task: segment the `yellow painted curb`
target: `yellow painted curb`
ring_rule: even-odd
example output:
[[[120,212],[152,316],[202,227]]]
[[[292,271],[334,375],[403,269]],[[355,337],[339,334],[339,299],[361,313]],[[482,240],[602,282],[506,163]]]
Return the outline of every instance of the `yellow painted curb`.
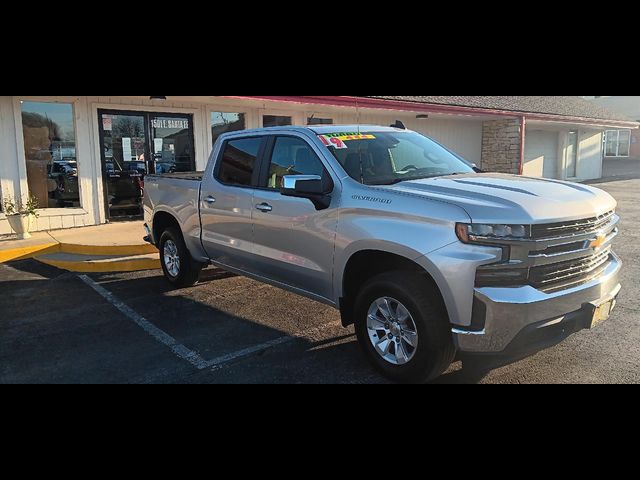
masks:
[[[5,250],[0,250],[0,263],[6,263],[12,261],[27,259],[38,255],[42,255],[52,253],[59,253],[59,244],[53,243],[48,244],[44,244]]]
[[[60,269],[78,273],[104,273],[131,272],[160,269],[161,267],[159,259],[136,259],[123,261],[103,262],[88,261],[86,262],[62,261],[39,258],[34,259],[41,263],[55,267]]]
[[[150,244],[128,245],[101,246],[91,245],[83,245],[60,243],[60,253],[76,254],[83,255],[110,255],[133,256],[150,254],[154,254],[158,252],[158,249],[154,246]]]
[[[53,253],[63,253],[85,255],[106,256],[110,255],[133,256],[152,254],[156,254],[158,251],[156,247],[150,244],[131,245],[101,246],[66,244],[47,243],[38,245],[2,250],[0,250],[0,263],[6,263],[12,261],[22,260]]]

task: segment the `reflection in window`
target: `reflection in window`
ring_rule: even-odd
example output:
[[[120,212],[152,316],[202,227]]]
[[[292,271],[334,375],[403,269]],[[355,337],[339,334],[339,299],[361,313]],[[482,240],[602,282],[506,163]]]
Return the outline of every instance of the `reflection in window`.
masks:
[[[630,154],[631,135],[629,130],[610,130],[606,132],[605,141],[605,155],[608,157],[628,157]]]
[[[289,126],[293,124],[291,116],[263,115],[263,127],[266,128],[270,127]]]
[[[334,124],[334,120],[330,118],[320,118],[313,116],[312,117],[308,117],[307,121],[307,125],[311,126],[316,125],[332,125]]]
[[[29,191],[38,201],[40,208],[59,208],[80,207],[80,202],[73,104],[58,103],[22,102],[22,119],[27,175]]]
[[[577,165],[578,159],[579,141],[578,132],[574,131],[570,131],[568,135],[568,139],[566,159],[567,159],[566,174],[567,178],[575,178],[577,175]]]
[[[214,146],[220,136],[225,133],[244,130],[247,129],[245,113],[236,113],[212,112],[211,115],[212,140]]]
[[[192,122],[190,118],[186,117],[180,117],[159,116],[151,118],[151,130],[153,141],[153,157],[155,168],[155,173],[159,174],[195,171],[195,163],[192,132]]]
[[[629,130],[619,130],[618,146],[619,144],[618,151],[618,156],[623,157],[628,157],[630,153],[630,144],[631,136]]]
[[[249,138],[229,141],[226,145],[218,175],[218,179],[224,184],[238,186],[252,186],[252,179],[262,141],[262,138]]]
[[[281,188],[283,177],[289,175],[317,175],[322,176],[324,171],[322,163],[311,147],[304,141],[300,139],[292,137],[278,137],[275,143],[272,156],[267,187],[273,189]]]
[[[104,178],[106,185],[109,213],[110,218],[122,218],[139,216],[142,212],[142,200],[145,176],[148,172],[146,154],[147,136],[145,126],[146,120],[144,114],[115,113],[101,113],[99,121],[102,128]]]

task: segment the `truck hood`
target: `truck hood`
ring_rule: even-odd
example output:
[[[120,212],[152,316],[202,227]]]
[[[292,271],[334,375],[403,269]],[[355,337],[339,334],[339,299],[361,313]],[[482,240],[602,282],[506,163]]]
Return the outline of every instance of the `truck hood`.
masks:
[[[502,174],[470,174],[404,182],[384,188],[395,192],[420,196],[457,205],[465,210],[475,223],[510,224],[530,224],[551,223],[593,217],[614,210],[617,204],[613,197],[599,189],[580,184],[559,181]]]

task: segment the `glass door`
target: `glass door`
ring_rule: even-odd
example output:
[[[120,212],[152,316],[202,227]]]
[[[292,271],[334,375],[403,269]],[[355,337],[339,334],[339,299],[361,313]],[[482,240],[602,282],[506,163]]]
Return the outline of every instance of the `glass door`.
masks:
[[[146,159],[149,158],[147,125],[145,115],[141,113],[98,111],[99,120],[105,199],[109,219],[139,217],[143,215],[142,202],[144,187],[144,177],[148,171]]]
[[[566,178],[576,178],[577,174],[578,151],[579,147],[578,136],[578,131],[572,131],[568,133],[567,155],[566,174]]]
[[[112,220],[139,218],[143,217],[144,178],[148,174],[164,174],[193,171],[195,167],[193,124],[193,115],[124,111],[98,110],[105,197],[108,218]]]

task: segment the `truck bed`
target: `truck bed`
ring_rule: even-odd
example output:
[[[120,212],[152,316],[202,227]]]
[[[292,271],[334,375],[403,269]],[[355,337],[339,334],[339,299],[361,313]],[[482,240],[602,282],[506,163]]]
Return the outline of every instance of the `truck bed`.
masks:
[[[179,216],[178,220],[184,225],[197,220],[197,227],[199,231],[199,204],[201,181],[203,174],[194,172],[159,175],[148,175],[145,179],[145,210],[154,211],[163,210],[173,212]],[[183,232],[189,235],[193,232]]]

